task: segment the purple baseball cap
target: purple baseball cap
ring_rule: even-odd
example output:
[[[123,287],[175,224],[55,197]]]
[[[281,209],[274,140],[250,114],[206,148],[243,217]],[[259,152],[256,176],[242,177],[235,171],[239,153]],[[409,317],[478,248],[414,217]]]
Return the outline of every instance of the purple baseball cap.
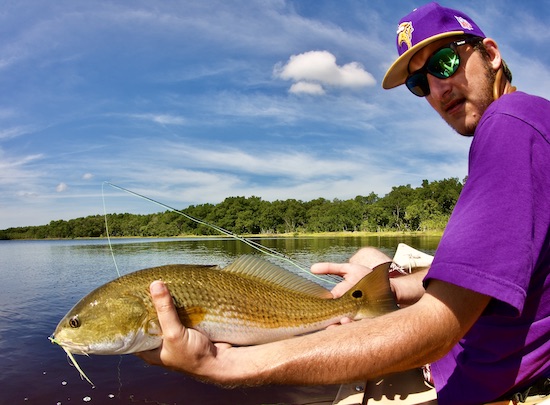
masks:
[[[414,54],[427,45],[442,38],[460,35],[470,35],[485,38],[485,34],[467,15],[460,11],[440,6],[438,3],[433,2],[414,10],[409,14],[400,20],[397,31],[397,38],[396,43],[399,56],[386,73],[382,83],[382,88],[389,89],[404,84],[409,73],[408,68],[409,63]]]

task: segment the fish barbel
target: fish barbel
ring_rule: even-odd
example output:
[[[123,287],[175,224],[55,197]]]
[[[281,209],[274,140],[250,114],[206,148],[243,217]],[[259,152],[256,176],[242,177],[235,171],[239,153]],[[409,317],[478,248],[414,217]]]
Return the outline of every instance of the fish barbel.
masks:
[[[317,284],[255,256],[244,256],[222,269],[218,266],[196,265],[168,265],[141,270],[120,277],[99,287],[80,300],[61,320],[49,340],[61,346],[73,360],[72,354],[90,354],[109,355],[135,353],[160,347],[162,334],[149,291],[149,286],[152,281],[160,279],[168,286],[182,323],[186,326],[204,332],[213,342],[225,342],[235,345],[250,345],[279,340],[320,330],[347,317],[356,320],[374,317],[397,309],[389,284],[388,275],[389,263],[378,266],[342,297],[334,299],[329,291]]]

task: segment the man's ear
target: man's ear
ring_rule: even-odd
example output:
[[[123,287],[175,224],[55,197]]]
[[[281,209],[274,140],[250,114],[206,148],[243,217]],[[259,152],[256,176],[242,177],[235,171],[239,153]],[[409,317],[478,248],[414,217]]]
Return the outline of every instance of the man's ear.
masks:
[[[483,43],[487,53],[488,61],[492,67],[495,71],[499,70],[502,64],[502,60],[501,56],[500,51],[497,44],[493,39],[489,38],[484,38]]]

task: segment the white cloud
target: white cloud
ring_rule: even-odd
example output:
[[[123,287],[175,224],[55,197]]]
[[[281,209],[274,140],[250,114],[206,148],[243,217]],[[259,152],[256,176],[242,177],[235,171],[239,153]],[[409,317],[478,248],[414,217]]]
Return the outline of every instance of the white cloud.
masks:
[[[315,95],[324,95],[325,91],[322,86],[318,83],[313,83],[300,81],[300,82],[295,83],[290,87],[289,92],[291,93],[298,94],[303,93]]]
[[[133,117],[140,119],[151,121],[161,125],[182,125],[186,122],[183,117],[166,114],[134,114]]]
[[[0,129],[0,140],[5,140],[14,138],[32,132],[33,129],[29,126],[15,126],[15,127]]]
[[[39,196],[39,195],[37,192],[31,191],[22,190],[15,193],[17,197],[26,198],[35,198]]]
[[[211,146],[194,147],[182,144],[166,142],[151,150],[155,155],[163,156],[164,161],[180,162],[184,161],[187,167],[202,168],[209,170],[220,170],[242,174],[246,173],[256,176],[273,176],[301,181],[308,179],[346,176],[345,173],[353,173],[361,170],[362,166],[360,162],[350,161],[344,156],[327,160],[313,152],[302,152],[283,150],[261,151],[252,151],[226,146],[219,147]]]
[[[82,177],[83,180],[90,180],[95,176],[91,173],[85,173]]]
[[[68,188],[67,184],[62,182],[56,186],[56,190],[58,193],[66,191]]]
[[[11,156],[3,151],[0,147],[0,186],[11,185],[17,185],[23,183],[27,184],[39,174],[28,166],[34,164],[43,158],[43,154],[36,154],[24,156]]]
[[[292,92],[297,93],[302,92],[310,94],[324,94],[324,90],[323,86],[329,86],[347,88],[360,88],[373,85],[377,82],[372,75],[364,69],[362,65],[357,62],[353,62],[340,66],[336,62],[336,57],[328,51],[310,51],[300,54],[291,56],[285,65],[277,64],[274,69],[274,75],[284,80],[291,80],[296,83],[291,88]],[[319,89],[323,90],[321,93]]]

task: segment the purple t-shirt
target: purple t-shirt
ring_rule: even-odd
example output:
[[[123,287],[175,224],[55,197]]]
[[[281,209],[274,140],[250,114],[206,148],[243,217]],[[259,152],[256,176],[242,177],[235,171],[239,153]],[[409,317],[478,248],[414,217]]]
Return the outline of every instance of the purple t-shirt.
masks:
[[[474,135],[469,156],[469,175],[437,250],[426,280],[437,279],[490,296],[492,300],[480,318],[458,344],[444,357],[431,366],[440,405],[455,404],[478,404],[493,400],[524,387],[544,376],[550,375],[550,101],[537,97],[517,92],[502,97],[491,104],[482,117]]]

